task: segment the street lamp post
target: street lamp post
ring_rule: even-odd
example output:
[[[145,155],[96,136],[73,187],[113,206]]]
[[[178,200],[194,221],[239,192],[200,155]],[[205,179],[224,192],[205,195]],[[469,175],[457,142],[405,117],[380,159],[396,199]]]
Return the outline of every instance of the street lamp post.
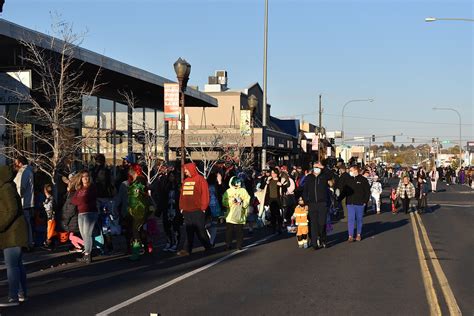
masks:
[[[179,85],[180,97],[181,116],[180,120],[181,124],[181,184],[184,180],[184,174],[185,154],[186,156],[185,149],[185,93],[191,69],[191,65],[185,60],[180,57],[174,64],[174,70],[175,70]]]
[[[427,17],[426,19],[425,17],[425,22],[433,22],[441,20],[442,21],[459,21],[470,22],[474,22],[474,19],[466,18],[443,18]]]
[[[250,115],[251,137],[251,157],[252,167],[254,163],[254,112],[258,105],[258,99],[254,96],[256,95],[250,95],[248,99],[248,104],[250,111]]]
[[[346,144],[345,143],[344,122],[344,115],[346,106],[351,103],[356,102],[372,102],[375,100],[373,99],[353,99],[355,100],[351,100],[345,103],[342,110],[342,145]]]
[[[459,155],[460,155],[459,159],[460,163],[459,166],[461,166],[462,162],[462,124],[460,112],[455,109],[450,107],[434,107],[433,110],[440,110],[451,111],[455,112],[458,116],[459,122]]]

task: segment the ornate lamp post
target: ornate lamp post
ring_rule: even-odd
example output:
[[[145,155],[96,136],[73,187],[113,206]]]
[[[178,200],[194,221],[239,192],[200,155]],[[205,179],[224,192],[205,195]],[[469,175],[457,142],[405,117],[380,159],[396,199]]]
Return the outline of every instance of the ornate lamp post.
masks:
[[[258,101],[257,97],[254,96],[256,95],[250,95],[248,98],[248,106],[251,112],[250,118],[251,134],[251,156],[252,166],[254,163],[254,112],[258,105]]]
[[[180,93],[181,120],[181,183],[183,183],[184,177],[185,151],[185,93],[191,69],[191,65],[185,60],[180,57],[174,64],[174,69],[178,80]]]

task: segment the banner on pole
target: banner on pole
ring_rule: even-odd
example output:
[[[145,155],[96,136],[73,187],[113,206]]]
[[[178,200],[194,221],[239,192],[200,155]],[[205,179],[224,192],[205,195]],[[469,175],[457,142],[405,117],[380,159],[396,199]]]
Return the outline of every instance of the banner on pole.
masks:
[[[240,113],[241,113],[240,120],[240,131],[242,136],[250,136],[251,134],[251,125],[250,127],[251,111],[249,110],[241,110]]]
[[[164,83],[164,121],[178,121],[180,113],[179,102],[179,87],[178,83]]]

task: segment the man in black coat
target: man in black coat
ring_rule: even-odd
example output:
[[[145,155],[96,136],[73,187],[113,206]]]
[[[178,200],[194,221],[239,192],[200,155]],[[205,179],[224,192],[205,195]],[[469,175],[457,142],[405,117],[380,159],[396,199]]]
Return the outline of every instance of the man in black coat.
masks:
[[[347,210],[346,199],[344,189],[345,189],[348,182],[351,178],[345,166],[341,166],[339,170],[339,177],[336,182],[336,186],[339,191],[339,195],[341,204],[342,205],[343,213],[341,220],[341,222],[347,222],[347,218],[348,214]]]
[[[331,178],[332,173],[323,166],[320,162],[316,162],[313,166],[313,172],[307,175],[304,185],[303,197],[304,201],[309,208],[310,226],[312,244],[315,249],[326,247],[326,227],[328,207],[330,202],[329,191],[329,186],[328,182]]]

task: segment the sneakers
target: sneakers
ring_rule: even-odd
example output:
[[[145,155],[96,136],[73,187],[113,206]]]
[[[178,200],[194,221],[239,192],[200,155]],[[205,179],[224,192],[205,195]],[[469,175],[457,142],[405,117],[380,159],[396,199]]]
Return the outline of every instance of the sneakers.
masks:
[[[15,299],[9,298],[7,299],[3,299],[5,300],[0,301],[0,307],[8,307],[19,306],[19,299]]]
[[[171,245],[170,243],[167,243],[165,247],[164,246],[163,251],[170,251]]]
[[[361,241],[361,235],[357,235],[356,240],[357,241]]]
[[[184,250],[180,250],[177,254],[178,256],[183,257],[189,256],[190,254],[189,252],[183,249]]]
[[[84,254],[83,257],[76,259],[76,261],[81,263],[90,264],[92,260],[91,259],[91,255],[89,254]]]
[[[28,299],[28,297],[22,294],[19,294],[18,297],[18,301],[22,303],[22,302],[26,302]]]
[[[349,236],[348,241],[349,242],[353,242],[354,240],[355,239],[351,236]]]
[[[177,245],[172,245],[174,246],[170,247],[168,251],[171,252],[176,252],[177,250]]]

